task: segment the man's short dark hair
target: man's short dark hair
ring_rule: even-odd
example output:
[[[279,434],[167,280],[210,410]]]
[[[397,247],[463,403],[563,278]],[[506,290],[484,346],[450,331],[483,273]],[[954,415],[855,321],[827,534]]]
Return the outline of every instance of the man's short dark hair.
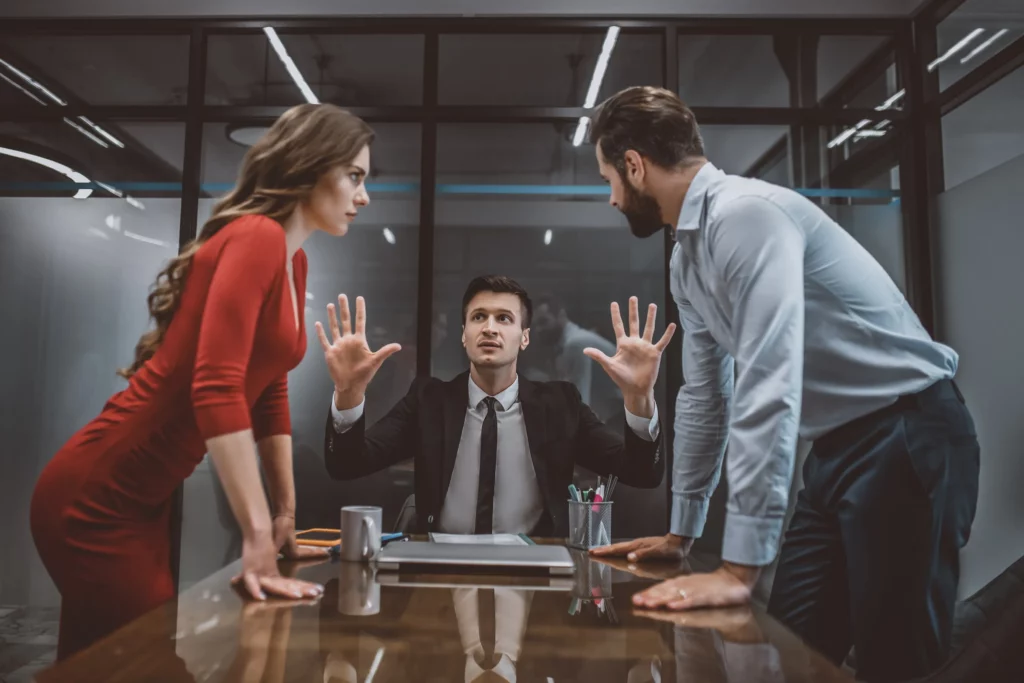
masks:
[[[676,94],[666,89],[649,86],[637,86],[625,89],[612,96],[600,105],[590,127],[590,140],[599,147],[605,160],[625,176],[625,152],[632,149],[661,168],[672,169],[684,167],[694,160],[704,157],[704,147],[698,124],[693,113]]]
[[[533,305],[525,289],[518,282],[506,276],[488,275],[474,278],[469,284],[464,295],[462,305],[462,318],[465,323],[469,305],[473,298],[481,292],[508,293],[515,294],[520,299],[521,305],[522,328],[526,329],[530,327],[533,309]]]

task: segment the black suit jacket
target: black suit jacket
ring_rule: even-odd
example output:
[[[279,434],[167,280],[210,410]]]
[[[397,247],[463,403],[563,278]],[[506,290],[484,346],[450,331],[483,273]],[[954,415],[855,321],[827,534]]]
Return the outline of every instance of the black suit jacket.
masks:
[[[468,371],[447,382],[434,378],[416,378],[406,396],[368,431],[363,417],[345,433],[336,433],[330,411],[327,418],[325,450],[326,469],[334,479],[349,480],[375,473],[406,459],[414,459],[417,532],[422,533],[438,530],[440,514],[452,476],[468,407]],[[608,428],[583,401],[575,386],[566,382],[533,382],[519,376],[519,391],[530,451],[545,509],[534,534],[564,536],[568,534],[568,489],[576,463],[602,476],[615,474],[623,484],[643,488],[656,488],[664,477],[663,437],[651,442],[641,439],[624,423],[624,436]]]

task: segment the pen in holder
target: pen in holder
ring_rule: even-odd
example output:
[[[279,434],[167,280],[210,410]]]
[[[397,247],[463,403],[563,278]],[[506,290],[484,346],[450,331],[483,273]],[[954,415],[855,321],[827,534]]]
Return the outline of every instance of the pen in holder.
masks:
[[[585,502],[569,500],[569,536],[567,540],[567,545],[572,548],[587,550],[592,548],[611,544],[612,507],[613,502],[609,501],[601,502]]]

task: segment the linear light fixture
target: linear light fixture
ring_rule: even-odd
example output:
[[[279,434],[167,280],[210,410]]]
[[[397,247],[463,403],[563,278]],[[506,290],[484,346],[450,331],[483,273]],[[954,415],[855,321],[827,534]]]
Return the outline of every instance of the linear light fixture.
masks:
[[[43,106],[46,106],[46,102],[41,99],[21,85],[5,75],[4,73],[0,72],[0,78],[7,82],[20,91]]]
[[[927,71],[930,72],[962,50],[984,32],[984,29],[978,28],[972,31],[951,47],[943,54],[928,64]]]
[[[1008,32],[1008,29],[1004,28],[998,31],[972,50],[972,51],[960,60],[960,64],[964,64],[977,55],[989,47]]]
[[[293,80],[305,98],[307,102],[315,104],[320,102],[305,80],[280,39],[274,28],[268,26],[263,29],[271,45]]]
[[[0,153],[9,156],[31,162],[48,168],[64,175],[72,181],[76,183],[89,183],[91,182],[87,177],[65,165],[51,159],[9,148],[0,147]],[[78,199],[85,199],[92,195],[93,190],[88,188],[77,189],[77,191],[73,198]]]
[[[901,89],[896,93],[891,96],[883,103],[875,107],[875,111],[883,111],[891,108],[901,99],[905,96],[905,89]]]
[[[610,58],[620,32],[620,26],[613,25],[608,28],[597,63],[588,88],[583,107],[589,109],[594,107],[607,69]],[[580,146],[584,141],[590,121],[589,117],[584,116],[579,119],[573,139],[573,146]]]
[[[67,106],[67,102],[54,93],[37,81],[15,67],[5,60],[0,59],[0,64],[7,68],[11,72],[20,78],[26,83],[40,92],[57,104],[61,106]]]
[[[543,240],[545,245],[550,245],[552,241],[553,237],[553,233],[552,229],[547,229],[544,234]]]
[[[170,245],[165,241],[149,237],[126,230],[122,233],[127,237],[135,240],[161,247],[169,247]]]
[[[104,141],[67,117],[63,117],[64,122],[71,126],[83,135],[97,144],[104,148],[109,148],[109,145]]]
[[[384,227],[382,231],[384,238],[388,243],[392,245],[396,244],[396,237],[392,230],[388,227]]]
[[[78,119],[84,123],[95,132],[110,142],[120,148],[124,148],[125,147],[124,143],[100,126],[84,116],[79,116]]]
[[[871,122],[867,120],[862,120],[856,126],[846,129],[835,138],[828,143],[828,148],[831,149],[843,143],[855,135],[859,138],[868,137],[878,137],[882,136],[873,133],[861,134],[863,128]],[[877,111],[884,111],[891,108],[905,96],[905,89],[901,89],[888,98],[882,103],[874,108]],[[881,130],[890,123],[887,119],[880,122],[874,127],[876,131]]]

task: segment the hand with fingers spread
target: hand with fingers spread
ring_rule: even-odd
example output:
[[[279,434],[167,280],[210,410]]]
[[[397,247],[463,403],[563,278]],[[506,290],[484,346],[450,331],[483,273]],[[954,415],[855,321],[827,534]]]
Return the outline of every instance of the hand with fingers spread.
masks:
[[[611,315],[617,346],[615,356],[609,357],[598,349],[586,348],[583,353],[598,363],[622,392],[628,411],[642,417],[652,417],[654,404],[653,391],[657,377],[662,354],[674,335],[675,325],[670,323],[661,338],[654,344],[653,339],[657,308],[654,303],[649,306],[645,328],[641,336],[639,325],[638,302],[636,296],[629,299],[629,333],[625,331],[617,302],[611,303]]]
[[[685,559],[694,540],[672,534],[667,534],[663,536],[642,538],[592,549],[589,554],[598,557],[625,557],[631,562],[654,560],[664,560],[677,561]]]
[[[323,592],[323,585],[281,576],[277,564],[278,550],[271,534],[256,534],[243,539],[242,560],[242,573],[232,579],[232,583],[240,586],[252,597],[258,600],[265,600],[268,594],[282,598],[301,599],[319,598]]]
[[[357,297],[355,325],[353,330],[347,296],[343,294],[337,299],[341,320],[340,328],[333,303],[327,306],[328,318],[332,336],[329,342],[321,323],[316,322],[316,330],[325,354],[325,358],[330,375],[335,385],[335,404],[341,410],[355,407],[362,402],[367,387],[384,361],[393,354],[401,350],[401,345],[394,343],[386,345],[375,352],[370,349],[365,336],[366,318],[364,297]]]

